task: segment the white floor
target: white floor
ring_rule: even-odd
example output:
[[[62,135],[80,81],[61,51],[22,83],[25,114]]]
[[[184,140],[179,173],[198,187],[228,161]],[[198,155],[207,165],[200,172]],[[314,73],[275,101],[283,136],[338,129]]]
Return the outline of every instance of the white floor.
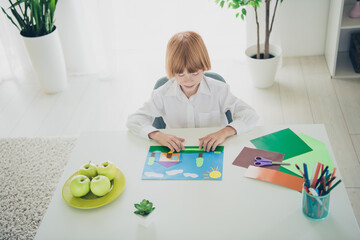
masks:
[[[134,111],[146,101],[156,80],[164,75],[164,58],[166,42],[173,33],[191,28],[203,35],[209,51],[214,71],[220,73],[230,85],[234,93],[256,109],[261,117],[259,125],[321,123],[325,124],[340,170],[359,224],[360,221],[360,80],[331,79],[327,67],[324,56],[298,57],[283,58],[283,65],[277,76],[275,85],[268,89],[254,89],[249,80],[247,68],[241,55],[244,47],[242,32],[233,31],[242,23],[235,23],[231,26],[221,23],[215,24],[220,20],[205,21],[198,25],[190,21],[180,21],[172,30],[162,26],[163,34],[152,38],[150,34],[155,28],[149,28],[144,35],[129,27],[122,30],[131,32],[134,41],[126,34],[127,38],[117,37],[119,44],[114,51],[116,62],[110,63],[118,69],[110,78],[100,78],[95,76],[69,77],[69,85],[67,90],[59,94],[53,95],[44,94],[34,76],[30,75],[24,79],[13,80],[9,79],[0,81],[0,137],[35,136],[73,136],[89,130],[126,130],[125,123],[128,115]],[[225,21],[236,21],[227,13]],[[183,15],[181,11],[176,13],[175,18]],[[157,17],[156,24],[164,23]],[[142,35],[146,41],[138,42]],[[217,11],[216,6],[207,11]]]

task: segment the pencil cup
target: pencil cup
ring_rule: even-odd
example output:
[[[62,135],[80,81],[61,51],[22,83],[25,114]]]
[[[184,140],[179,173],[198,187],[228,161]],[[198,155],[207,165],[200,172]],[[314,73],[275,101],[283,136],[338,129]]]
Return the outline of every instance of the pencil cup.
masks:
[[[308,193],[303,186],[303,190],[302,192],[303,196],[302,205],[303,214],[307,217],[311,219],[316,221],[320,221],[324,219],[328,216],[329,211],[330,193],[327,194],[323,196],[314,196]]]

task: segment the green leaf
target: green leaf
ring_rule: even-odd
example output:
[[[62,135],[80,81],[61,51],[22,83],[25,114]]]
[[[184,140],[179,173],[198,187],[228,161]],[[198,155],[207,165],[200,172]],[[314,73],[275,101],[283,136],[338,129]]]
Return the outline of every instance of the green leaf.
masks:
[[[54,17],[55,7],[56,9],[56,4],[55,0],[50,0],[49,8],[50,12],[51,21],[53,21]]]
[[[1,6],[1,8],[2,10],[9,20],[16,26],[19,31],[20,31],[20,28],[18,26],[13,20],[6,12]]]
[[[244,20],[244,16],[245,15],[241,14],[241,19]]]
[[[23,29],[25,24],[22,18],[14,8],[12,8],[10,9],[12,13],[17,21],[21,29]]]
[[[144,200],[141,201],[140,204],[135,203],[134,205],[138,210],[133,213],[139,214],[145,216],[146,216],[152,212],[155,208],[154,206],[153,208],[153,203],[149,201],[144,199]]]
[[[239,4],[235,4],[231,7],[234,9],[237,9],[241,6]]]
[[[141,201],[143,202],[139,203],[144,206],[146,206],[149,202],[149,201],[144,199],[144,200]]]
[[[15,8],[15,6],[20,6],[20,4],[25,2],[27,0],[20,0],[16,1],[16,2],[12,4],[12,3],[13,2],[9,1],[11,4],[11,6]]]
[[[243,15],[246,16],[247,12],[245,8],[241,8],[243,9],[241,10]]]
[[[44,28],[45,26],[45,31],[46,33],[50,33],[51,31],[51,21],[50,12],[47,12],[45,15],[45,23]]]
[[[225,3],[225,1],[221,1],[220,6],[222,9]]]
[[[27,28],[30,24],[30,21],[28,15],[29,6],[29,2],[25,2],[24,18],[24,20],[26,23]]]
[[[37,32],[37,35],[40,35],[41,31],[42,24],[41,21],[41,8],[40,4],[36,1],[33,0],[34,8],[35,23],[36,22],[35,24]]]
[[[236,16],[237,19],[240,13],[237,13]]]
[[[36,24],[35,17],[35,12],[34,7],[33,0],[30,0],[29,4],[30,12],[30,23],[32,27]],[[36,29],[33,30],[36,31]]]
[[[135,208],[141,210],[143,209],[141,205],[138,204],[134,204]]]

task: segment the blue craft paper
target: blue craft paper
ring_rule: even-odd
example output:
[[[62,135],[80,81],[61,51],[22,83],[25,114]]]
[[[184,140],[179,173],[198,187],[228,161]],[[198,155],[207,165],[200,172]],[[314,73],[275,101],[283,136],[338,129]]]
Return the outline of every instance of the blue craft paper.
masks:
[[[161,153],[160,151],[155,153],[155,160],[153,164],[149,165],[148,163],[151,156],[152,152],[149,152],[146,159],[142,175],[142,179],[147,180],[222,180],[223,158],[223,152],[206,152],[202,153],[203,163],[202,167],[197,167],[196,163],[196,159],[199,157],[199,153],[180,153],[180,162],[170,167],[166,167],[158,163]]]

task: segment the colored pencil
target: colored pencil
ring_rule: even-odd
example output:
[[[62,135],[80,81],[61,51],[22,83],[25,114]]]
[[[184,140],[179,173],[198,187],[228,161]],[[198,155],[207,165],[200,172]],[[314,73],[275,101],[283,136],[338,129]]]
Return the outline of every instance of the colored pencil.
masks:
[[[319,184],[323,177],[328,168],[328,166],[326,166],[324,170],[323,168],[323,170],[315,185],[315,189],[316,188],[318,184]]]
[[[319,189],[321,187],[320,197],[324,192],[325,194],[326,188],[326,186],[325,177],[322,177],[321,179],[321,183]]]
[[[305,178],[304,173],[303,173],[297,164],[295,164],[296,167],[299,171],[305,180]]]
[[[335,177],[336,169],[335,167],[333,170],[332,176],[331,174],[331,177]],[[330,183],[328,187],[330,188],[332,183]]]
[[[311,187],[314,188],[315,188],[315,183],[316,185],[317,180],[321,165],[322,164],[318,162],[314,176],[312,180]]]
[[[341,179],[337,181],[332,187],[328,189],[325,193],[326,194],[330,193],[330,191],[332,191],[341,181]]]
[[[326,186],[329,186],[334,179],[336,179],[336,177],[333,177],[326,182]]]
[[[318,165],[318,162],[316,162],[314,166],[313,170],[311,174],[311,178],[309,178],[310,182],[311,187],[312,185],[312,184],[314,177],[316,169]]]
[[[329,181],[327,180],[331,179],[331,173],[330,175],[328,169],[326,175],[326,180]]]
[[[303,163],[304,170],[305,184],[308,188],[310,187],[309,178],[308,177],[307,164],[305,163]]]
[[[328,179],[329,175],[329,170],[327,169],[325,174],[325,178]]]

